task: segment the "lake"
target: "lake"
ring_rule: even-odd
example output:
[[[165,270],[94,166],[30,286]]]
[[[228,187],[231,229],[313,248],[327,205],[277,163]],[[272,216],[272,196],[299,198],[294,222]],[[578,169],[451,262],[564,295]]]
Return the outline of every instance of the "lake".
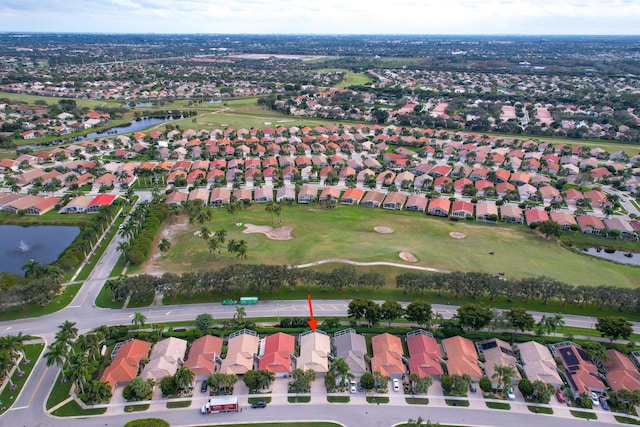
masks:
[[[73,241],[80,234],[80,227],[74,226],[57,226],[35,225],[30,226],[0,225],[0,268],[0,272],[8,272],[20,275],[24,272],[20,269],[30,258],[45,266],[57,260],[60,255]]]

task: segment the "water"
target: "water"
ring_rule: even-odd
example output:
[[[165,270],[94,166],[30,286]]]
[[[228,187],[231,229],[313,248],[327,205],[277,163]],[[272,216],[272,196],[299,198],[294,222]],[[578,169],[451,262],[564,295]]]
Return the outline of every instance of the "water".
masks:
[[[143,118],[139,120],[135,120],[126,125],[116,127],[100,132],[94,132],[84,136],[73,139],[69,139],[64,141],[51,142],[42,144],[22,145],[17,148],[18,150],[27,149],[25,148],[36,149],[55,145],[58,143],[65,143],[89,140],[101,137],[110,136],[136,132],[158,124],[168,122],[173,120],[173,116],[168,118]]]
[[[8,272],[23,275],[21,268],[30,258],[43,265],[47,265],[57,260],[60,255],[73,241],[80,234],[80,228],[76,226],[42,226],[38,225],[30,226],[0,225],[0,268],[0,272]]]
[[[627,252],[621,251],[616,251],[613,253],[608,253],[603,250],[599,251],[595,248],[587,248],[587,250],[582,250],[583,252],[596,257],[605,259],[617,262],[636,266],[640,266],[640,253],[633,253],[631,257],[625,256]]]

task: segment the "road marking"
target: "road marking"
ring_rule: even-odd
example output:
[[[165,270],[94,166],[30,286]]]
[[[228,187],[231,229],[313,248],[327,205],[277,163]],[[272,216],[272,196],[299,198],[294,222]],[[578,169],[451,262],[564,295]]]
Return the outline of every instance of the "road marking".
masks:
[[[20,407],[13,407],[9,409],[11,411],[23,409],[29,408],[29,406],[22,406]]]
[[[25,323],[13,324],[6,327],[7,330],[11,329],[13,327],[20,327],[25,326],[32,325],[35,323],[33,322],[27,322],[29,323]]]
[[[27,406],[30,406],[37,393],[38,390],[42,383],[49,368],[50,367],[47,367],[44,372],[35,388],[35,389],[29,401]]]

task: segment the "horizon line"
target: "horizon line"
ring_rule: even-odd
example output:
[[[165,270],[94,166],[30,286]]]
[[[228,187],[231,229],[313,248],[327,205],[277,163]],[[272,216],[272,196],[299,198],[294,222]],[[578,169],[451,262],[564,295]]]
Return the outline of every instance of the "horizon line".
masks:
[[[179,32],[173,33],[151,32],[115,32],[97,31],[93,32],[75,31],[47,31],[1,30],[0,35],[22,34],[53,35],[133,35],[182,36],[290,36],[320,36],[331,37],[342,36],[346,37],[353,36],[379,36],[383,37],[388,36],[423,37],[640,37],[640,33],[634,34],[590,34],[586,33],[582,34],[556,33],[481,33],[275,33],[211,33],[201,32],[185,33]]]

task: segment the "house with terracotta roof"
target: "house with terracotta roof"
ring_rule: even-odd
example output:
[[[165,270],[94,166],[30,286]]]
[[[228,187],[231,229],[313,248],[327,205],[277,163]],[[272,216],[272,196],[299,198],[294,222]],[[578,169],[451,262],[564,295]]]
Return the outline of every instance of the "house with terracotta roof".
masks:
[[[474,206],[471,202],[463,200],[457,200],[453,202],[451,210],[451,217],[461,218],[463,219],[469,216],[473,216],[474,210]]]
[[[357,378],[369,371],[365,360],[365,356],[367,352],[366,342],[364,336],[356,333],[355,329],[349,328],[337,332],[333,335],[332,346],[336,359],[344,359],[349,367],[350,372]]]
[[[101,207],[110,205],[115,201],[116,196],[111,194],[100,194],[93,199],[87,207],[85,211],[87,213],[95,213],[99,212]]]
[[[380,371],[382,375],[394,378],[401,378],[405,373],[405,367],[403,361],[404,353],[401,340],[397,336],[386,333],[372,337],[372,341],[373,356],[371,359],[371,366],[372,372]]]
[[[361,206],[366,207],[379,208],[383,202],[386,194],[380,191],[374,190],[366,193],[362,199]]]
[[[442,340],[443,353],[446,358],[446,364],[449,375],[458,375],[469,374],[473,381],[478,381],[483,375],[483,374],[478,362],[478,356],[476,348],[474,344],[471,340],[459,336],[455,336]]]
[[[407,198],[405,194],[398,192],[389,192],[386,196],[382,205],[383,209],[398,210],[402,209]]]
[[[209,200],[209,192],[210,191],[205,188],[195,188],[189,192],[188,200],[196,200],[200,201],[205,207],[208,204]]]
[[[143,369],[141,375],[145,380],[152,378],[158,383],[164,376],[173,376],[177,370],[182,364],[187,346],[187,341],[180,338],[170,337],[156,343],[151,352],[148,362]]]
[[[39,216],[54,209],[62,200],[62,198],[56,197],[50,196],[52,197],[47,197],[40,201],[32,205],[25,210],[25,215],[34,215]]]
[[[227,346],[226,358],[222,360],[219,372],[225,374],[232,374],[241,375],[254,368],[254,358],[258,353],[260,340],[255,331],[244,329],[229,335]]]
[[[611,204],[607,198],[605,194],[597,190],[592,190],[584,192],[584,197],[590,199],[592,207],[598,207],[611,206]]]
[[[184,192],[174,191],[167,195],[165,202],[166,203],[170,205],[173,204],[181,204],[188,199],[188,193]]]
[[[529,225],[536,223],[547,221],[549,220],[549,215],[545,210],[536,208],[530,209],[525,209],[524,213],[526,222]]]
[[[341,203],[344,204],[355,205],[359,204],[364,194],[364,190],[357,188],[347,188],[341,198]]]
[[[422,195],[413,194],[408,197],[405,207],[405,210],[410,211],[415,211],[423,213],[426,209],[428,204],[429,199]]]
[[[245,204],[249,204],[253,201],[253,196],[252,189],[248,188],[237,188],[232,191],[233,198],[237,201],[240,202],[244,202]]]
[[[279,202],[293,202],[295,199],[295,188],[291,187],[279,187],[276,191],[276,201]]]
[[[518,368],[518,361],[510,345],[502,340],[496,338],[480,341],[475,344],[479,354],[484,355],[484,360],[483,365],[486,377],[492,381],[492,386],[495,390],[500,386],[497,381],[494,377],[496,366],[511,366],[514,370],[514,374],[510,381],[512,385],[517,384],[521,378]]]
[[[300,189],[298,194],[297,201],[298,203],[302,203],[307,204],[312,202],[316,200],[318,196],[319,187],[315,185],[303,184]]]
[[[267,186],[263,187],[258,187],[254,189],[254,199],[255,203],[265,203],[273,200],[273,187]]]
[[[146,359],[151,348],[151,343],[135,339],[131,339],[116,346],[111,355],[112,361],[105,369],[99,381],[107,382],[112,388],[118,385],[122,385],[127,383],[137,376],[141,360]]]
[[[225,206],[229,204],[231,199],[231,190],[227,188],[218,187],[212,189],[209,202],[210,206],[215,207]]]
[[[442,364],[444,361],[442,357],[441,347],[435,339],[433,335],[423,330],[416,330],[407,334],[406,341],[410,357],[408,358],[409,371],[411,374],[416,373],[422,378],[429,376],[439,378],[444,372]]]
[[[522,209],[516,205],[508,204],[500,207],[500,217],[503,222],[522,224],[523,220]]]
[[[576,217],[578,225],[583,233],[590,234],[594,234],[601,235],[605,229],[604,223],[598,218],[592,215],[580,215]]]
[[[535,341],[520,343],[513,345],[519,354],[522,369],[526,378],[532,382],[539,380],[552,385],[556,388],[560,388],[564,383],[558,371],[555,360],[553,356],[547,347]]]
[[[331,341],[329,336],[324,331],[316,330],[308,331],[299,335],[300,353],[296,361],[296,368],[304,370],[312,369],[317,374],[323,375],[327,373],[329,369],[329,359],[331,352]]]
[[[427,213],[430,215],[446,217],[449,215],[449,211],[451,204],[450,200],[446,198],[442,197],[438,197],[431,199],[429,205]]]
[[[603,367],[606,373],[606,378],[609,385],[614,391],[618,391],[623,388],[631,391],[640,390],[640,373],[634,364],[627,356],[615,349],[608,349],[607,352],[608,359],[603,363]]]
[[[615,230],[619,232],[622,237],[632,238],[637,240],[638,237],[630,223],[620,218],[616,217],[606,218],[602,221],[607,230],[610,231]]]
[[[206,380],[208,376],[214,373],[217,361],[220,358],[223,342],[221,338],[210,335],[205,335],[195,340],[191,345],[187,359],[183,365],[187,367],[194,373],[196,380]]]
[[[262,349],[259,364],[259,370],[266,370],[273,373],[277,376],[283,376],[287,375],[292,371],[291,360],[295,353],[295,337],[291,335],[280,332],[269,336],[261,344]]]
[[[334,201],[338,201],[340,198],[341,189],[337,187],[324,187],[320,193],[319,197],[318,198],[318,203],[323,203],[327,202],[330,198]]]
[[[576,219],[573,215],[566,212],[559,211],[555,211],[550,213],[550,220],[556,222],[561,226],[563,230],[571,230],[571,227],[577,225]]]
[[[480,222],[484,222],[493,223],[497,222],[498,218],[498,208],[494,201],[479,201],[476,205],[476,220]]]
[[[568,341],[550,345],[552,354],[560,359],[564,369],[562,373],[570,387],[573,395],[576,398],[583,393],[599,392],[603,392],[606,388],[599,375],[598,369],[589,357],[586,351],[580,346],[572,342]]]
[[[82,196],[78,196],[70,200],[58,213],[64,214],[71,213],[83,213],[89,206],[93,200],[94,200],[95,196],[88,196],[84,195]]]

